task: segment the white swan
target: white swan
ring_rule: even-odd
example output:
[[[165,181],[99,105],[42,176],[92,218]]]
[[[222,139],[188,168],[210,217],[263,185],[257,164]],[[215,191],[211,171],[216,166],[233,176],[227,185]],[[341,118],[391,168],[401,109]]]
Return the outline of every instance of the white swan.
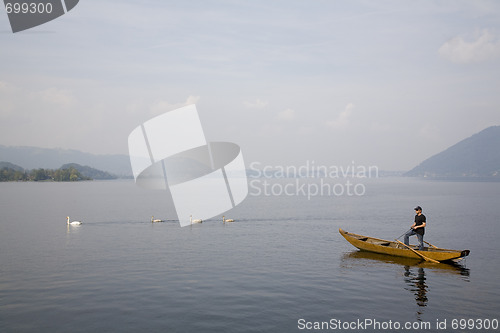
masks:
[[[225,216],[222,217],[223,219],[224,224],[226,222],[233,222],[236,220],[232,219],[225,219]]]
[[[196,223],[201,223],[203,222],[202,219],[194,219],[193,221],[192,216],[191,214],[190,216],[190,220],[191,224]]]
[[[164,220],[158,219],[154,219],[154,216],[151,217],[151,222],[153,223],[160,222],[164,222]]]
[[[74,221],[70,222],[70,218],[71,217],[67,216],[67,224],[70,225],[80,225],[83,223],[79,221]]]

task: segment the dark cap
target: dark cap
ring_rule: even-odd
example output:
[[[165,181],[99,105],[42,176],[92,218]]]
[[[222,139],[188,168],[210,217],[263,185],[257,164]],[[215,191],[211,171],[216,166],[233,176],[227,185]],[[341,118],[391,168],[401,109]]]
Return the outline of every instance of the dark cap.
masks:
[[[423,209],[419,206],[418,206],[413,209],[416,211],[421,210]]]

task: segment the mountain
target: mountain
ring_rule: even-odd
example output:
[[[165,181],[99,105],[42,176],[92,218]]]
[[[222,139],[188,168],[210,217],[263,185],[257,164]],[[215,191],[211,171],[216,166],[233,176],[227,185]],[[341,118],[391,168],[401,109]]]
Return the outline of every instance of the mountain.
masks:
[[[126,155],[98,155],[82,152],[77,150],[57,149],[42,148],[22,146],[17,147],[0,145],[0,161],[7,161],[27,169],[45,168],[52,169],[58,169],[61,165],[69,163],[76,163],[81,165],[85,165],[117,175],[120,177],[132,177],[132,172],[129,157]]]
[[[458,177],[465,178],[484,178],[500,180],[500,126],[492,126],[461,141],[440,153],[429,158],[403,175],[408,176],[417,176],[447,178],[454,178]]]
[[[93,179],[98,180],[106,180],[119,178],[117,176],[108,172],[96,169],[88,166],[84,166],[74,163],[68,163],[60,167],[61,170],[73,168],[79,172],[82,176]]]
[[[0,169],[11,169],[15,171],[24,172],[24,168],[21,167],[12,163],[8,162],[0,162]]]

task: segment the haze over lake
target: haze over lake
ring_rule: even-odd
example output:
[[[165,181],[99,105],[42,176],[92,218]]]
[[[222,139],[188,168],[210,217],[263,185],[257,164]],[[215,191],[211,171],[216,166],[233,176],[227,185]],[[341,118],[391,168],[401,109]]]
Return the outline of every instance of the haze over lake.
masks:
[[[241,205],[224,215],[237,221],[223,224],[222,217],[184,228],[180,228],[165,192],[141,190],[131,181],[99,181],[72,183],[0,183],[0,332],[86,332],[90,331],[151,332],[299,332],[299,321],[351,321],[368,318],[380,321],[431,323],[433,332],[437,321],[467,318],[498,318],[500,299],[497,283],[497,270],[500,263],[497,246],[499,235],[497,207],[500,197],[500,183],[448,182],[432,182],[409,178],[365,179],[366,193],[361,196],[316,196],[308,200],[303,196],[249,196]],[[470,256],[458,266],[428,264],[359,252],[338,234],[338,228],[385,239],[394,239],[409,228],[413,220],[413,206],[421,204],[428,219],[425,240],[441,247],[472,250]],[[66,226],[66,215],[84,222],[77,227]],[[151,214],[169,221],[151,224]]]
[[[5,11],[0,10],[0,328],[0,333],[135,332],[303,332],[326,323],[324,328],[365,319],[382,323],[409,323],[414,331],[468,331],[471,327],[454,329],[452,323],[498,324],[500,309],[499,266],[500,138],[500,1],[355,1],[241,1],[89,1],[67,0],[58,2],[36,1],[22,2],[4,1]],[[339,230],[392,241],[410,228],[418,204],[427,218],[425,240],[439,247],[470,251],[470,256],[456,265],[436,265],[359,252],[339,234]],[[209,217],[205,222],[180,228],[173,201],[183,222]],[[145,190],[134,184],[133,175],[142,184],[168,191]],[[35,9],[54,4],[53,13],[31,13]],[[27,30],[17,32],[14,22],[22,23]],[[83,225],[67,226],[67,217]],[[224,224],[221,215],[237,221]],[[384,324],[378,331],[392,331]],[[166,222],[151,223],[152,217]]]

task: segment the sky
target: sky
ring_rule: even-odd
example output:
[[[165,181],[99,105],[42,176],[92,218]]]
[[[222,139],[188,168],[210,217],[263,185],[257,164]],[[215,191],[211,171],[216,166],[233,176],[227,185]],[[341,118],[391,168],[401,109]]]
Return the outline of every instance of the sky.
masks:
[[[500,125],[500,2],[493,1],[186,1],[82,0],[73,10],[55,20],[29,30],[13,34],[6,14],[0,11],[0,145],[74,149],[97,154],[128,154],[127,139],[132,130],[150,118],[195,102],[208,141],[226,141],[240,144],[247,167],[255,161],[264,166],[301,166],[308,162],[328,166],[356,165],[375,166],[382,170],[409,170],[427,158],[489,126]]]

